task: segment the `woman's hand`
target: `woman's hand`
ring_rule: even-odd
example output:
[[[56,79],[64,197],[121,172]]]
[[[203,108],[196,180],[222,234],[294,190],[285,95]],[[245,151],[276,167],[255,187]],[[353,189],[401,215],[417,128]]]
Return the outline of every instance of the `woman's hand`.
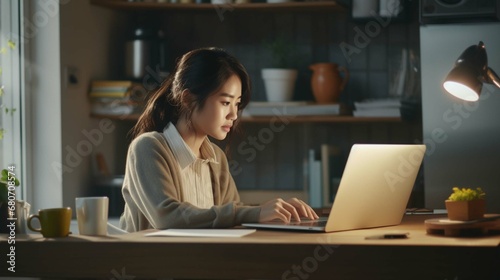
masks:
[[[301,200],[296,198],[292,198],[286,201],[280,198],[278,198],[267,202],[261,205],[261,210],[259,220],[259,222],[264,222],[279,219],[285,222],[290,222],[293,218],[293,220],[300,221],[300,217],[311,219],[317,219],[318,216],[311,207]]]

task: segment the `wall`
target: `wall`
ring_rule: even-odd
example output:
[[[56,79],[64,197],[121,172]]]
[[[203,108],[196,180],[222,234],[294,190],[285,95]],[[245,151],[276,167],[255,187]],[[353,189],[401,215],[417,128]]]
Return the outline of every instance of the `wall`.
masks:
[[[500,124],[497,120],[499,115],[498,109],[500,105],[500,90],[490,85],[484,85],[480,100],[476,103],[463,102],[445,93],[442,87],[442,83],[458,57],[466,48],[477,43],[481,40],[485,43],[488,56],[488,65],[494,69],[500,69],[500,40],[491,34],[497,34],[500,29],[500,23],[485,23],[480,24],[427,25],[420,28],[421,36],[422,68],[423,135],[428,148],[424,163],[425,171],[425,202],[427,207],[434,208],[444,208],[444,200],[450,195],[452,186],[471,187],[482,187],[488,195],[487,205],[489,212],[499,213],[500,205],[492,202],[500,198],[500,169]]]
[[[34,211],[43,208],[59,207],[63,205],[61,171],[53,166],[61,161],[62,156],[61,149],[61,108],[62,102],[60,96],[60,71],[59,67],[60,55],[59,43],[60,37],[60,24],[56,7],[54,15],[48,6],[42,5],[37,1],[29,1],[24,3],[27,8],[24,23],[28,31],[23,45],[27,47],[25,67],[28,71],[26,75],[27,89],[26,103],[28,104],[28,111],[26,124],[29,135],[27,146],[27,158],[28,182],[24,183],[30,186],[30,190],[27,194],[26,200],[30,202]]]
[[[269,51],[263,47],[261,42],[283,35],[295,45],[300,54],[296,62],[299,69],[299,77],[296,87],[295,100],[313,100],[309,83],[311,73],[307,66],[313,62],[331,61],[347,67],[350,71],[351,77],[342,97],[343,101],[351,105],[353,101],[369,97],[388,97],[391,76],[398,70],[393,62],[399,58],[402,47],[419,51],[418,25],[413,18],[407,22],[387,22],[383,27],[377,19],[353,23],[347,13],[300,12],[294,13],[242,13],[230,11],[221,19],[215,10],[197,13],[189,12],[164,12],[146,13],[145,17],[156,20],[166,33],[169,44],[170,66],[174,64],[175,58],[192,48],[204,46],[217,46],[225,48],[239,58],[248,70],[253,82],[253,101],[266,100],[263,82],[260,77],[260,71],[271,59]],[[83,82],[80,86],[63,88],[62,98],[63,106],[63,126],[62,145],[64,159],[80,146],[82,151],[90,140],[84,133],[98,129],[100,120],[89,118],[89,103],[85,96],[91,79],[123,79],[123,42],[139,13],[116,11],[90,5],[88,1],[72,1],[61,7],[61,70],[68,66],[77,66]],[[270,189],[293,190],[284,196],[301,194],[304,180],[302,171],[303,157],[309,148],[318,148],[321,143],[339,144],[345,153],[353,142],[407,143],[421,140],[421,130],[419,125],[396,124],[361,124],[294,124],[275,136],[274,140],[266,146],[266,150],[258,153],[255,160],[248,162],[245,155],[234,151],[233,156],[244,166],[244,172],[234,178],[241,189],[265,189],[263,193],[248,192],[248,196],[242,193],[243,198],[252,203],[258,202],[256,197],[271,197],[275,195]],[[124,137],[133,123],[113,122],[116,128],[112,133],[104,135],[100,145],[91,145],[92,151],[77,164],[64,174],[64,200],[72,205],[75,196],[81,195],[90,189],[95,152],[103,152],[113,172],[119,174],[123,173],[127,142]],[[258,135],[261,125],[245,124],[247,132],[240,141],[251,135]],[[348,55],[341,47],[342,42],[356,47],[357,53]],[[305,137],[309,133],[319,137]]]
[[[353,102],[367,98],[382,98],[390,96],[391,80],[399,70],[398,65],[403,47],[412,50],[418,55],[420,47],[416,3],[412,3],[406,21],[375,18],[355,22],[351,19],[348,11],[340,12],[259,12],[226,11],[222,17],[216,10],[193,13],[152,12],[131,14],[130,28],[134,27],[134,22],[147,22],[152,26],[158,27],[165,31],[169,47],[169,64],[171,70],[177,57],[194,48],[212,46],[222,47],[239,58],[252,78],[252,101],[267,101],[264,85],[260,73],[262,68],[271,66],[272,54],[265,44],[278,37],[283,37],[295,47],[294,66],[300,71],[294,95],[294,100],[314,101],[310,86],[311,72],[309,65],[318,62],[334,62],[349,69],[350,79],[341,97],[342,101],[352,106]],[[353,142],[376,143],[411,143],[421,141],[421,129],[420,125],[395,124],[287,124],[284,130],[262,139],[262,132],[269,124],[244,124],[244,134],[232,142],[232,157],[239,170],[233,177],[241,190],[255,189],[268,190],[300,190],[304,188],[305,179],[303,165],[309,149],[319,149],[320,145],[326,143],[338,146],[346,157]],[[251,138],[261,138],[257,148],[249,144]],[[346,46],[353,47],[349,51]]]
[[[96,174],[95,165],[95,155],[99,152],[103,153],[112,173],[118,172],[114,169],[116,157],[124,153],[127,142],[124,138],[123,128],[125,124],[117,123],[107,119],[94,119],[90,117],[90,105],[88,97],[89,84],[92,79],[110,79],[120,71],[118,67],[120,57],[115,56],[115,50],[121,47],[121,34],[115,30],[125,23],[123,15],[115,11],[90,5],[89,1],[70,1],[60,6],[61,34],[60,33],[61,59],[60,65],[61,71],[61,112],[62,140],[61,147],[63,154],[62,162],[63,166],[64,205],[73,206],[75,197],[89,195],[93,182],[93,178]],[[78,84],[74,85],[67,82],[68,69],[76,70]]]

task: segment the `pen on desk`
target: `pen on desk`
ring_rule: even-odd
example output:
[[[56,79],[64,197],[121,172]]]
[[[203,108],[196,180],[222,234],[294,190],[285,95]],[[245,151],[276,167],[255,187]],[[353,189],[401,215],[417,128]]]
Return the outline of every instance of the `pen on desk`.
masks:
[[[385,233],[385,234],[369,236],[365,237],[366,240],[371,239],[369,240],[376,239],[404,239],[409,237],[409,233],[405,232],[403,233]]]

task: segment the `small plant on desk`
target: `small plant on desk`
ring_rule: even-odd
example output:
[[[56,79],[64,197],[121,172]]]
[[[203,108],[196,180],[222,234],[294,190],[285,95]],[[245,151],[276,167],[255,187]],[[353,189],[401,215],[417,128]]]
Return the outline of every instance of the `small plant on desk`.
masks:
[[[479,187],[475,189],[469,188],[464,188],[454,187],[453,192],[445,202],[448,213],[448,218],[451,220],[468,221],[473,220],[477,220],[483,218],[486,211],[485,194],[483,190]]]
[[[17,187],[20,183],[18,179],[11,175],[7,169],[3,169],[1,172],[0,185],[0,219],[2,223],[6,222],[8,217],[10,217],[9,212],[9,205],[12,205],[12,203],[15,203],[15,196],[13,190],[9,195],[9,186],[12,191],[12,187]],[[7,227],[7,222],[0,227],[0,233],[7,233],[10,231]]]
[[[1,171],[0,186],[0,207],[3,203],[7,204],[9,199],[9,186],[13,186],[15,187],[19,186],[20,183],[18,179],[13,176],[9,176],[9,172],[6,168]]]

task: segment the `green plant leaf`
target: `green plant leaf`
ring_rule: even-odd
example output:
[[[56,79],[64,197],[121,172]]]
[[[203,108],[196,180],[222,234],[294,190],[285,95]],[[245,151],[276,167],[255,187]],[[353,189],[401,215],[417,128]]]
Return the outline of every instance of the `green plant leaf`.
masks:
[[[271,41],[264,41],[264,46],[271,51],[273,62],[273,67],[280,68],[292,68],[294,63],[295,55],[295,47],[292,42],[287,40],[282,36],[280,36]]]
[[[448,199],[452,201],[467,201],[479,199],[484,199],[486,194],[484,192],[481,188],[472,189],[470,188],[463,188],[453,187],[453,193],[450,195]]]
[[[0,130],[0,140],[3,140],[5,130],[2,128]]]
[[[4,48],[0,48],[0,54],[5,54],[7,52],[7,48],[3,47]]]
[[[8,40],[8,45],[11,49],[15,49],[16,45],[17,44],[13,41],[12,40]]]

